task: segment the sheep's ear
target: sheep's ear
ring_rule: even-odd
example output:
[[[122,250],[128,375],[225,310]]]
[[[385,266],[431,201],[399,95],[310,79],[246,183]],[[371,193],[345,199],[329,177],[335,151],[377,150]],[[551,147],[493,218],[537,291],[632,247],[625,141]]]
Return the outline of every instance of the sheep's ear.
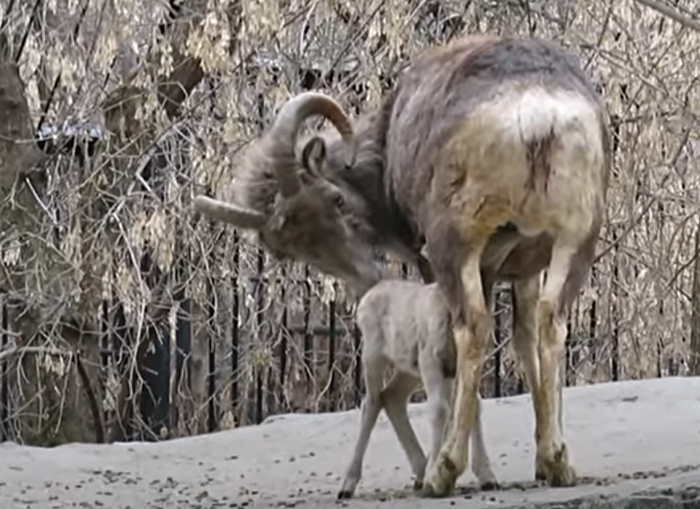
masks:
[[[316,136],[309,140],[303,148],[301,158],[302,166],[313,175],[320,176],[322,175],[322,166],[327,154],[326,144],[322,138]]]

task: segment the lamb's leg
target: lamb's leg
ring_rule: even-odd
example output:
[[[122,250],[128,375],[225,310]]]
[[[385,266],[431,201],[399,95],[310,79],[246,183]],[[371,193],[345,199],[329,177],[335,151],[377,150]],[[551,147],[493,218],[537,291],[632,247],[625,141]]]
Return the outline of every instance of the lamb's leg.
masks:
[[[381,394],[383,407],[407,457],[415,478],[414,489],[421,489],[426,465],[426,458],[410,422],[407,411],[408,399],[418,384],[419,380],[410,374],[400,372],[396,372]]]
[[[384,364],[364,363],[366,393],[361,406],[361,425],[351,462],[348,467],[340,490],[338,494],[338,499],[347,499],[351,498],[361,477],[363,460],[368,444],[370,436],[382,407],[381,393]]]
[[[431,429],[431,444],[428,462],[428,470],[438,456],[443,440],[446,420],[448,415],[451,393],[450,381],[445,378],[440,361],[434,357],[433,352],[428,348],[422,350],[419,359],[419,365],[421,372],[421,376],[426,394],[427,403]]]
[[[445,496],[453,490],[456,480],[464,471],[467,465],[469,456],[469,438],[475,417],[477,393],[482,372],[485,348],[491,336],[492,319],[484,293],[480,268],[481,254],[491,231],[486,223],[474,228],[469,237],[472,242],[460,271],[460,280],[463,292],[461,303],[461,312],[453,321],[453,327],[457,357],[457,371],[456,394],[450,426],[438,458],[432,464],[427,474],[424,489],[424,496]],[[489,216],[488,206],[480,209],[487,218],[497,218],[497,215]],[[478,216],[479,212],[469,212],[464,215],[470,217]]]
[[[472,471],[478,480],[482,490],[486,490],[499,489],[499,483],[492,469],[486,448],[483,434],[482,423],[482,404],[481,399],[477,394],[476,405],[476,413],[473,430],[471,437],[472,453]]]
[[[540,274],[528,279],[513,282],[513,347],[521,366],[528,388],[531,393],[532,402],[536,412],[539,407],[538,402],[540,391],[540,365],[538,353],[537,308],[540,292]],[[536,435],[539,433],[536,428]]]

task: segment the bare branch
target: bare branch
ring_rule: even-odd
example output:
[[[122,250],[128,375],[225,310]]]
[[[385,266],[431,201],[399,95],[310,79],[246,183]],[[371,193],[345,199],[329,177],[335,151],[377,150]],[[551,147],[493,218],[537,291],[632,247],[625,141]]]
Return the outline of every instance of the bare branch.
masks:
[[[638,2],[664,15],[686,27],[695,31],[700,32],[700,22],[686,17],[682,15],[668,6],[659,2],[656,0],[635,0]]]
[[[63,349],[51,347],[37,346],[29,346],[25,347],[15,347],[4,350],[0,350],[0,361],[1,361],[14,356],[28,354],[41,354],[71,357],[73,352]]]

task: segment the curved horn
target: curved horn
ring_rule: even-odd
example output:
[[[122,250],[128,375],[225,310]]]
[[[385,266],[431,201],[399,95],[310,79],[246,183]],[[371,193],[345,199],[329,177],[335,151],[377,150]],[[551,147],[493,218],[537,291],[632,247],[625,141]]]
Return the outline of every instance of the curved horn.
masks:
[[[194,198],[194,208],[200,212],[221,221],[243,228],[260,230],[264,226],[266,219],[264,215],[256,211],[245,208],[232,204],[213,199],[202,195],[199,195]]]
[[[292,98],[282,107],[270,132],[274,146],[275,170],[281,193],[283,197],[289,197],[299,191],[301,185],[297,175],[289,169],[295,165],[289,163],[294,160],[295,154],[294,152],[299,129],[303,121],[314,115],[320,115],[330,120],[345,141],[350,142],[354,136],[352,125],[339,103],[327,95],[317,92],[305,92]]]

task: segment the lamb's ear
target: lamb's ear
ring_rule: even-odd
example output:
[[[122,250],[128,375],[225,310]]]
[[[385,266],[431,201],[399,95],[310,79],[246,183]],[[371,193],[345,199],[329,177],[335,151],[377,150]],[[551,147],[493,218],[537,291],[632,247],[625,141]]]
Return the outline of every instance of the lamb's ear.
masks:
[[[317,136],[312,138],[307,142],[302,151],[301,158],[302,166],[313,175],[320,176],[322,175],[322,166],[327,153],[326,149],[326,145],[323,139]]]

